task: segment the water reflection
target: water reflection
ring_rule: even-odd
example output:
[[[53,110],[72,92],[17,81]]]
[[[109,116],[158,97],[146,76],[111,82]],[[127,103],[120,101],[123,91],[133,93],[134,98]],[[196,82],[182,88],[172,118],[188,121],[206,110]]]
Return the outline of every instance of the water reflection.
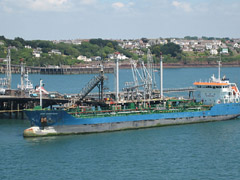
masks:
[[[55,136],[49,136],[47,137],[36,137],[24,138],[28,143],[35,144],[40,144],[51,143],[57,140],[59,138]]]

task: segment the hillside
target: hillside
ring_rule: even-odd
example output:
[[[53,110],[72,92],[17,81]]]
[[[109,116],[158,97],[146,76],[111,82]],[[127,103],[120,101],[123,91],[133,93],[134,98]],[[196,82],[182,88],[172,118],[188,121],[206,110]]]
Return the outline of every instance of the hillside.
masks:
[[[105,63],[112,62],[117,58],[126,64],[131,60],[140,60],[147,61],[147,49],[150,49],[153,55],[153,61],[158,64],[161,53],[163,56],[164,64],[175,64],[183,66],[202,65],[208,65],[215,64],[220,58],[220,54],[223,63],[228,64],[238,65],[240,58],[240,49],[239,40],[232,40],[228,38],[223,39],[203,38],[199,39],[195,38],[187,37],[183,39],[150,39],[144,38],[137,40],[112,40],[94,39],[84,40],[80,39],[72,40],[52,41],[42,40],[25,40],[18,37],[12,40],[8,39],[3,36],[0,36],[0,63],[7,55],[7,49],[11,48],[11,54],[12,64],[20,64],[20,59],[24,61],[27,66],[38,66],[42,67],[53,66],[60,66],[64,65],[77,66],[95,62],[104,61]]]

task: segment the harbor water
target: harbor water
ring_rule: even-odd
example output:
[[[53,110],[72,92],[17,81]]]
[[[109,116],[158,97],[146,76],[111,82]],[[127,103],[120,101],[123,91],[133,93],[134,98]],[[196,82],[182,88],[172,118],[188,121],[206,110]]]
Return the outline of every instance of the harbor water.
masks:
[[[22,179],[26,180],[31,179],[89,179],[119,180],[126,179],[206,179],[239,179],[240,173],[240,140],[240,118],[227,121],[163,127],[105,133],[82,135],[75,135],[51,137],[31,138],[23,138],[22,134],[24,129],[28,128],[31,124],[26,120],[6,119],[0,118],[0,180]],[[45,89],[52,91],[57,91],[64,94],[69,93],[77,94],[94,75],[50,75],[30,74],[30,80],[37,86],[41,78],[45,84]],[[192,83],[201,79],[205,81],[213,74],[217,75],[217,68],[181,68],[177,69],[164,69],[164,87],[169,88],[176,88],[193,86]],[[236,82],[240,88],[240,68],[222,68],[221,74],[227,76],[231,82]],[[124,87],[124,82],[131,81],[131,70],[125,69],[120,71],[120,89]],[[114,91],[114,74],[106,74],[109,80],[104,84],[109,87],[109,91]],[[12,88],[17,88],[16,84],[20,82],[20,75],[13,74]],[[159,75],[156,71],[156,83],[159,88]],[[165,94],[170,97],[173,94]]]

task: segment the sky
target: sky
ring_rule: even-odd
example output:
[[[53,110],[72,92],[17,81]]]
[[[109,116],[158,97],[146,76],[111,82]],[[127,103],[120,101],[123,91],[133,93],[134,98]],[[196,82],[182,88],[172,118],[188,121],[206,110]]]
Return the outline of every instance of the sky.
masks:
[[[101,38],[106,39],[125,39],[152,38],[167,38],[171,37],[182,38],[186,36],[196,36],[240,38],[240,0],[0,0],[0,34],[10,39],[14,39],[16,37],[20,37],[26,40],[56,40],[79,39]]]

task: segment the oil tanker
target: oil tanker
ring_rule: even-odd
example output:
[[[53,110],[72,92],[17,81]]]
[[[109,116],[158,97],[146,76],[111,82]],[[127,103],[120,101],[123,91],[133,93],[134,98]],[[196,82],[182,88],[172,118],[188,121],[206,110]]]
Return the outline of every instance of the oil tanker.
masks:
[[[236,83],[231,83],[225,76],[221,78],[220,73],[220,60],[219,62],[218,79],[214,75],[206,82],[194,82],[196,94],[195,98],[172,98],[164,97],[162,91],[162,85],[160,82],[160,92],[158,98],[145,98],[147,92],[150,88],[146,89],[140,97],[144,96],[144,98],[132,100],[120,99],[116,98],[114,102],[106,97],[104,104],[106,105],[101,107],[91,106],[81,106],[77,105],[67,108],[43,109],[39,106],[32,109],[26,109],[25,112],[32,126],[24,131],[23,135],[26,137],[47,136],[56,135],[77,134],[94,133],[116,131],[131,129],[147,128],[160,126],[196,123],[234,119],[240,115],[240,93]],[[152,78],[150,75],[152,71],[147,71],[143,67],[145,74],[144,87],[150,87]],[[95,85],[99,82],[103,80],[103,73],[91,83]],[[135,74],[141,74],[133,67],[132,69]],[[161,76],[162,78],[162,67],[160,64]],[[136,84],[135,87],[139,87],[141,85]],[[135,82],[137,82],[136,75],[135,77]]]
[[[82,106],[76,106],[67,108],[47,109],[38,108],[25,110],[26,115],[30,121],[32,126],[24,131],[23,135],[26,137],[47,136],[56,135],[77,134],[94,133],[134,129],[154,127],[170,125],[174,125],[205,122],[227,120],[235,118],[240,115],[240,93],[236,84],[229,81],[226,77],[220,78],[220,74],[218,78],[213,75],[208,82],[194,82],[197,94],[194,98],[189,99],[177,98],[165,98],[153,99],[152,102],[158,102],[153,104],[145,102],[142,100],[136,101],[133,103],[124,103],[120,102],[111,104],[108,108],[97,108]]]

